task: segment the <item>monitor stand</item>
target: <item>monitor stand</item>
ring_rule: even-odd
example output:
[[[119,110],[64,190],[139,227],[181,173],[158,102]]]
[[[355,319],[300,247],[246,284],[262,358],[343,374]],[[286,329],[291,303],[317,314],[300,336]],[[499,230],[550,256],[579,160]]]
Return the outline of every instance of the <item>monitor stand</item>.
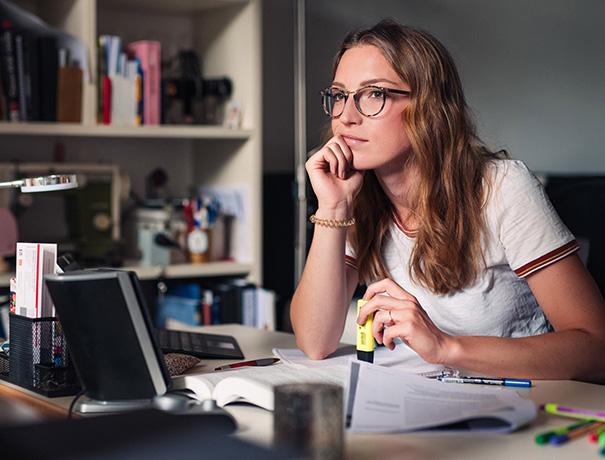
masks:
[[[205,414],[218,416],[226,419],[225,422],[232,423],[235,430],[236,423],[234,418],[226,410],[216,405],[215,400],[206,400],[202,401],[189,397],[185,391],[173,391],[152,399],[132,400],[101,401],[92,399],[84,396],[75,403],[74,408],[74,412],[83,415],[98,415],[125,412],[134,410],[153,409],[175,414]]]

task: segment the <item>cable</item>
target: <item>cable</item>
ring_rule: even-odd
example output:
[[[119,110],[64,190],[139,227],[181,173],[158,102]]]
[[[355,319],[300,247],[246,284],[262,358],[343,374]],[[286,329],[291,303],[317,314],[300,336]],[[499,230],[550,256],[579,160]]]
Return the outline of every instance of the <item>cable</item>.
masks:
[[[84,395],[85,391],[84,389],[83,389],[79,391],[79,392],[74,398],[70,404],[68,411],[67,418],[69,419],[73,418],[72,417],[73,410],[77,401],[80,397]]]

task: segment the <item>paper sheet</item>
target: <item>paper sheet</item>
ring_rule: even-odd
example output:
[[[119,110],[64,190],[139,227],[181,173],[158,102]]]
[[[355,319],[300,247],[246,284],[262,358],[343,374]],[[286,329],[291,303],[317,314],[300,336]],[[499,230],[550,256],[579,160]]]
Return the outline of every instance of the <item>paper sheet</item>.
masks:
[[[351,362],[349,382],[347,386],[346,411],[351,430],[363,432],[393,432],[432,428],[467,431],[509,432],[531,421],[536,415],[536,408],[532,401],[521,397],[514,389],[500,387],[492,388],[470,385],[445,383],[410,374],[399,370],[360,362]],[[452,427],[446,425],[467,420],[469,423]]]
[[[374,363],[384,367],[396,368],[411,373],[426,376],[438,375],[445,370],[444,366],[427,363],[423,360],[412,350],[400,342],[393,351],[390,350],[385,347],[378,347],[374,353]],[[347,367],[352,360],[356,360],[356,350],[354,345],[349,345],[341,348],[331,355],[322,360],[315,360],[309,359],[300,349],[273,349],[273,354],[287,364],[309,368],[318,368],[338,366]]]

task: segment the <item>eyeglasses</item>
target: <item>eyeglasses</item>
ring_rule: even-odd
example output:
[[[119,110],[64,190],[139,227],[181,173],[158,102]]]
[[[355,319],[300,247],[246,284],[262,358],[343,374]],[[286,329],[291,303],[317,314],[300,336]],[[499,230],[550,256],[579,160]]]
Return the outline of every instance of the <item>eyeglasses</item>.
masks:
[[[397,94],[409,96],[411,91],[397,89],[385,88],[377,86],[366,86],[354,91],[346,91],[336,87],[330,87],[321,91],[322,101],[323,108],[326,114],[332,118],[337,118],[341,116],[344,110],[349,95],[353,95],[354,102],[357,109],[361,114],[367,117],[373,117],[379,114],[384,108],[386,100],[388,94]]]

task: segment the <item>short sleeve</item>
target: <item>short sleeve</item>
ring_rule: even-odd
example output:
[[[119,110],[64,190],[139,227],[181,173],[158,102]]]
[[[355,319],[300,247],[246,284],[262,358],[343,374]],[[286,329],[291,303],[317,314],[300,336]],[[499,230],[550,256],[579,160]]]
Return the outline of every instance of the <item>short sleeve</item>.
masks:
[[[497,231],[509,264],[517,275],[523,278],[565,257],[578,250],[579,246],[573,235],[561,220],[550,202],[540,181],[532,174],[523,162],[515,160],[503,160],[494,177],[492,203],[495,207]]]
[[[356,270],[358,269],[357,260],[355,254],[355,252],[353,248],[347,238],[345,249],[345,265],[346,265]]]

